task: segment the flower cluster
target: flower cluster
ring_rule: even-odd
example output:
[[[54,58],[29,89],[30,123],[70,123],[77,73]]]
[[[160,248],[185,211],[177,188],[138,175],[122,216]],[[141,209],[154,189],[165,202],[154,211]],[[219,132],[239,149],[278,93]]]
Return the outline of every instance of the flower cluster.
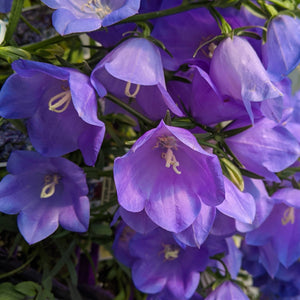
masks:
[[[19,231],[29,244],[37,243],[54,233],[59,225],[67,231],[84,232],[93,240],[88,231],[90,219],[96,222],[105,220],[96,213],[91,219],[87,180],[83,169],[105,176],[104,167],[111,167],[117,196],[113,223],[116,227],[112,251],[115,257],[130,270],[135,287],[153,300],[220,299],[248,299],[246,283],[241,282],[240,270],[244,268],[253,278],[254,285],[260,287],[261,299],[295,299],[300,296],[300,203],[300,169],[298,163],[300,152],[300,93],[293,93],[294,85],[288,76],[300,62],[300,20],[294,12],[299,10],[293,1],[277,1],[274,7],[266,1],[225,1],[221,6],[220,1],[142,0],[41,0],[53,10],[53,26],[65,41],[82,33],[88,33],[91,44],[90,56],[81,62],[73,61],[71,52],[62,56],[53,55],[52,48],[39,52],[27,45],[22,51],[29,52],[28,60],[21,55],[11,63],[12,71],[0,89],[0,117],[21,122],[35,151],[13,151],[7,163],[7,173],[0,182],[0,213],[16,214]],[[1,11],[7,14],[12,4],[0,2]]]

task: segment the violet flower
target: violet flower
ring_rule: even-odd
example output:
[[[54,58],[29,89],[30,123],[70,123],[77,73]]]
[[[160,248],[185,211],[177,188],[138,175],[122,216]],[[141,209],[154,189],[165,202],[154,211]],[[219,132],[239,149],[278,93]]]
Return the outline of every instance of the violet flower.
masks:
[[[165,116],[166,110],[170,110],[175,114],[179,116],[184,116],[169,94],[166,89],[163,69],[159,51],[155,45],[146,39],[142,38],[131,38],[122,43],[101,60],[91,74],[91,81],[98,93],[100,97],[105,97],[106,91],[103,86],[114,95],[123,101],[132,106],[146,116],[155,120],[159,120]]]
[[[184,129],[167,126],[162,120],[158,127],[147,132],[136,142],[128,153],[122,157],[116,158],[114,166],[114,176],[119,202],[124,209],[130,212],[141,212],[144,208],[146,213],[154,223],[167,230],[177,233],[185,229],[193,223],[199,214],[202,202],[210,206],[216,206],[224,200],[224,190],[223,177],[219,161],[217,157],[204,151],[190,132]]]
[[[292,188],[283,188],[274,193],[272,197],[277,204],[274,205],[273,209],[268,217],[262,225],[256,229],[246,234],[246,243],[252,245],[259,246],[264,245],[268,242],[271,242],[280,262],[286,267],[288,267],[298,260],[300,253],[300,246],[298,239],[300,232],[300,208],[299,201],[300,191]]]
[[[268,72],[272,77],[275,80],[279,81],[286,76],[299,64],[300,60],[300,35],[296,33],[300,31],[300,20],[298,17],[294,17],[287,15],[278,15],[269,22],[267,33],[267,39],[262,48],[263,62]]]
[[[140,5],[140,0],[66,0],[42,0],[46,5],[56,10],[53,14],[53,25],[58,32],[62,35],[78,32],[88,32],[96,30],[103,26],[109,26],[137,13]]]
[[[208,261],[208,254],[206,249],[201,249],[189,247],[181,248],[175,241],[170,233],[159,228],[157,228],[150,233],[145,235],[137,234],[132,238],[129,244],[130,253],[135,259],[132,265],[132,278],[136,287],[143,292],[151,294],[155,294],[167,289],[170,294],[176,299],[187,299],[192,297],[198,285],[200,277],[199,272],[206,268]]]
[[[9,77],[2,88],[0,94],[0,115],[5,118],[15,119],[22,118],[27,118],[27,127],[30,140],[37,151],[46,156],[60,156],[73,151],[80,149],[87,165],[93,165],[95,162],[102,143],[105,131],[104,123],[97,119],[97,104],[96,95],[93,88],[90,84],[87,76],[74,69],[62,68],[52,65],[44,63],[21,60],[13,62],[12,67],[17,72]]]
[[[260,102],[267,99],[276,98],[282,95],[280,91],[272,84],[268,75],[255,51],[246,39],[234,35],[233,39],[227,38],[222,41],[215,50],[211,61],[210,70],[210,77],[222,95],[231,97],[237,100],[242,100],[245,106],[251,120],[253,123],[253,114],[251,108],[251,102]]]
[[[220,285],[204,299],[207,300],[213,300],[228,299],[245,300],[249,300],[249,299],[245,293],[237,285],[230,281],[226,281]]]
[[[78,166],[64,158],[48,158],[42,157],[38,152],[22,151],[16,151],[11,154],[7,164],[7,169],[10,174],[5,176],[0,183],[0,211],[7,214],[19,214],[17,218],[18,226],[21,233],[28,243],[32,244],[44,239],[50,235],[57,229],[59,224],[67,230],[79,232],[83,232],[87,231],[89,222],[89,201],[87,196],[88,192],[85,175],[82,170]]]
[[[278,177],[273,173],[281,171],[288,167],[298,159],[300,152],[299,142],[295,138],[287,129],[266,118],[262,118],[255,123],[254,126],[236,135],[226,139],[227,144],[238,159],[245,167],[248,170],[265,177],[267,180],[278,181]],[[241,124],[234,123],[235,126],[241,126]]]

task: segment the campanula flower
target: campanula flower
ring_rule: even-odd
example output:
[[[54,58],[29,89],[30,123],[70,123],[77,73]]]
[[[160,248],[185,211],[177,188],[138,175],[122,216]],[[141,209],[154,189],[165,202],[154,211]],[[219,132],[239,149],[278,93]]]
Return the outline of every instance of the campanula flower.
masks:
[[[274,172],[278,172],[288,167],[298,159],[300,152],[300,147],[298,142],[294,136],[285,128],[279,125],[273,121],[266,118],[262,118],[255,123],[252,127],[236,135],[226,139],[227,144],[238,159],[245,167],[248,170],[265,177],[267,180],[278,181],[278,179]]]
[[[279,260],[285,267],[289,267],[295,262],[296,262],[300,255],[300,245],[297,241],[300,231],[300,208],[299,201],[300,191],[292,188],[284,188],[275,192],[272,196],[276,204],[274,205],[273,209],[268,217],[262,225],[256,229],[246,234],[246,243],[258,246],[266,244],[267,242],[271,242]]]
[[[100,97],[104,97],[107,90],[103,90],[103,86],[114,95],[126,103],[130,105],[151,119],[158,120],[165,116],[166,110],[170,110],[175,114],[179,116],[184,116],[167,91],[166,88],[161,58],[158,48],[152,43],[146,39],[142,38],[131,38],[122,43],[100,61],[91,74],[91,81],[98,93]]]
[[[146,213],[154,223],[167,230],[177,233],[185,229],[193,223],[199,214],[202,202],[210,206],[216,206],[224,200],[224,188],[223,177],[219,161],[215,155],[207,153],[201,148],[193,135],[187,130],[166,125],[162,120],[158,127],[147,132],[136,142],[128,153],[122,157],[116,158],[114,166],[114,176],[119,202],[124,209],[130,212],[141,212],[144,208]]]
[[[300,28],[300,20],[298,17],[294,17],[287,15],[278,15],[272,19],[268,25],[267,35],[267,39],[262,48],[262,54],[263,62],[268,72],[273,80],[279,81],[286,76],[299,64],[300,60],[300,36],[295,32],[299,32]]]
[[[20,232],[28,243],[32,244],[44,239],[50,235],[57,229],[59,224],[67,230],[79,232],[83,232],[87,231],[89,222],[89,201],[87,196],[88,192],[85,175],[82,169],[73,163],[64,158],[45,158],[36,152],[26,151],[16,151],[11,154],[7,164],[7,169],[10,174],[6,175],[0,183],[0,211],[7,214],[18,214],[17,221]]]
[[[206,267],[208,262],[208,253],[206,249],[202,248],[201,249],[190,247],[181,248],[173,238],[172,234],[159,228],[145,235],[137,234],[130,240],[129,246],[130,252],[134,259],[132,266],[132,278],[135,285],[138,289],[146,293],[155,294],[167,289],[170,294],[176,299],[187,299],[192,297],[198,285],[200,277],[199,271],[203,271]]]
[[[46,156],[60,156],[73,151],[80,149],[87,165],[94,165],[103,140],[105,129],[104,123],[97,119],[97,106],[96,95],[93,88],[90,84],[87,76],[74,69],[64,68],[44,63],[21,60],[13,62],[12,66],[16,73],[9,77],[2,88],[0,94],[0,116],[12,119],[26,118],[29,137],[33,145],[37,151]]]
[[[58,32],[62,35],[78,32],[88,32],[96,30],[103,26],[108,26],[137,13],[140,5],[140,0],[62,0],[42,0],[46,5],[56,10],[53,14],[53,25]]]
[[[267,99],[280,97],[282,94],[270,80],[267,73],[255,51],[247,40],[241,37],[235,36],[232,38],[227,38],[222,41],[215,50],[211,62],[209,75],[219,91],[224,97],[228,96],[234,99],[243,101],[252,122],[253,120],[253,114],[251,108],[251,102],[260,102]]]
[[[212,300],[229,299],[248,300],[250,300],[249,299],[245,293],[243,292],[241,288],[234,283],[230,281],[226,281],[220,285],[204,299],[208,300]]]

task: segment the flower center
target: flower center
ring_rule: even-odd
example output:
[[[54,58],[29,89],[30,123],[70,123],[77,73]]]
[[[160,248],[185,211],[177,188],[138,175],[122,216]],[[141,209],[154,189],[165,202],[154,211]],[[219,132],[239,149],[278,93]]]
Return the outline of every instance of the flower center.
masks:
[[[175,245],[165,244],[163,244],[164,249],[163,250],[165,260],[167,260],[171,261],[177,259],[180,251],[180,248]]]
[[[44,179],[44,185],[41,192],[40,197],[43,198],[48,198],[52,196],[55,192],[55,187],[59,182],[60,176],[56,174],[52,175],[46,175]]]
[[[49,110],[57,113],[61,113],[65,111],[68,107],[71,101],[71,93],[69,89],[68,89],[54,96],[49,100],[48,105]]]
[[[140,85],[138,84],[137,84],[135,89],[133,93],[130,92],[131,82],[127,82],[125,89],[125,95],[131,98],[135,98],[137,95],[140,89]]]
[[[95,13],[102,19],[107,15],[111,13],[112,11],[112,10],[108,4],[102,2],[106,2],[108,1],[98,0],[90,0],[81,7],[81,9],[82,11],[88,13]]]
[[[172,149],[177,150],[177,146],[175,137],[171,136],[165,136],[161,137],[158,137],[158,141],[154,148],[158,148],[159,146],[167,149],[167,151],[162,153],[161,156],[166,161],[165,166],[165,167],[170,168],[171,165],[173,169],[173,171],[177,174],[181,174],[181,170],[180,172],[177,168],[179,166],[179,162],[178,162]]]
[[[295,216],[294,207],[289,207],[284,211],[283,216],[281,219],[281,221],[282,225],[286,225],[290,222],[292,224],[294,224],[295,220]]]

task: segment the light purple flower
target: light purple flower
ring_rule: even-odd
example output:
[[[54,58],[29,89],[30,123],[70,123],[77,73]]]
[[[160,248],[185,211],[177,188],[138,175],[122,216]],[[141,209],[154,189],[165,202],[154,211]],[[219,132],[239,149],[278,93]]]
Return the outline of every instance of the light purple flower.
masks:
[[[249,300],[249,299],[245,293],[237,285],[230,281],[225,281],[206,297],[205,300],[219,300],[223,299],[240,300]]]
[[[84,172],[78,166],[64,158],[45,158],[36,152],[24,151],[14,151],[8,160],[7,169],[10,174],[5,176],[0,183],[0,211],[7,214],[19,214],[17,219],[19,230],[28,243],[32,244],[44,239],[50,235],[57,229],[59,224],[67,230],[79,232],[83,232],[87,231],[89,222],[89,201],[87,197],[88,189]]]
[[[267,180],[278,181],[278,179],[274,172],[278,172],[288,167],[298,159],[300,152],[300,147],[298,142],[292,134],[285,128],[266,118],[262,118],[255,123],[252,127],[234,136],[227,138],[226,142],[239,161],[244,165],[246,169],[250,171],[265,177]]]
[[[127,154],[115,160],[114,169],[114,177],[116,185],[119,203],[126,210],[130,212],[141,212],[144,208],[146,213],[154,223],[167,230],[177,233],[184,230],[193,223],[199,214],[202,202],[210,206],[216,206],[224,200],[224,190],[223,177],[219,161],[217,157],[204,151],[190,132],[184,129],[168,126],[162,120],[158,127],[147,132],[136,142]]]
[[[214,52],[211,62],[209,75],[221,94],[225,96],[229,96],[237,100],[242,100],[252,121],[253,121],[253,114],[251,108],[251,102],[260,102],[267,99],[276,98],[282,95],[280,91],[273,85],[268,76],[268,75],[255,51],[246,39],[234,35],[233,39],[227,38],[220,43]]]
[[[17,72],[9,77],[2,88],[0,94],[0,116],[13,119],[27,118],[27,127],[30,140],[37,151],[46,156],[60,156],[73,151],[80,149],[87,165],[93,165],[97,158],[103,139],[105,131],[104,123],[97,119],[97,106],[96,93],[91,85],[87,76],[74,69],[62,68],[52,65],[44,63],[22,60],[13,62],[12,67]]]
[[[278,15],[272,19],[268,25],[267,36],[266,43],[263,44],[262,51],[263,62],[268,72],[272,77],[272,79],[279,81],[286,76],[299,64],[300,60],[300,35],[296,33],[300,31],[300,20],[298,17],[294,17],[287,15]]]
[[[148,40],[143,38],[131,38],[122,43],[101,60],[92,72],[91,81],[98,93],[100,97],[105,97],[106,90],[133,107],[151,119],[158,120],[164,117],[167,109],[171,110],[175,114],[179,116],[184,116],[166,90],[164,74],[160,54],[158,48]],[[103,90],[103,85],[107,89]]]
[[[53,24],[56,30],[62,35],[78,32],[88,32],[96,30],[103,26],[108,26],[137,13],[140,5],[140,0],[42,0],[43,3],[56,10],[53,14]]]

